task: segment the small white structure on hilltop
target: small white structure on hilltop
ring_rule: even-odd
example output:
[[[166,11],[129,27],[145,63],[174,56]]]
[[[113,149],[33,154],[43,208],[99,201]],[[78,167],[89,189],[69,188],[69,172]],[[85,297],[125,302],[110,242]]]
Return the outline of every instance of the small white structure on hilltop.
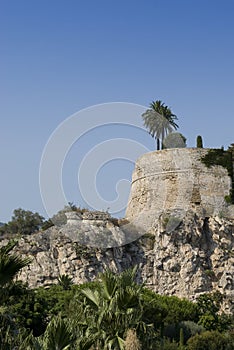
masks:
[[[92,211],[86,210],[88,211],[84,211],[82,215],[79,211],[69,211],[65,213],[65,214],[67,218],[67,224],[70,225],[76,225],[82,220],[83,223],[98,224],[108,221],[111,217],[109,213],[107,212],[96,211]]]
[[[65,213],[67,220],[67,224],[70,225],[77,225],[77,221],[78,223],[81,219],[82,221],[82,215],[76,211],[69,211]]]

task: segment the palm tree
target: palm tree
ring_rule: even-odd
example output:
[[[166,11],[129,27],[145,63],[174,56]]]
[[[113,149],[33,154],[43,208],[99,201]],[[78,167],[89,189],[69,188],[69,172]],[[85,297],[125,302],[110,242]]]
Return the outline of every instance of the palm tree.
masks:
[[[25,350],[23,349],[32,350],[65,350],[74,349],[73,345],[75,342],[76,338],[73,333],[68,321],[66,319],[62,319],[60,315],[51,319],[48,325],[44,334],[39,337],[35,337],[31,334],[25,338],[20,347],[20,350]]]
[[[178,126],[175,121],[178,119],[176,115],[172,113],[171,109],[167,106],[160,100],[150,102],[150,109],[147,109],[142,115],[144,122],[144,126],[148,129],[151,136],[157,140],[157,150],[161,149],[160,148],[160,138],[161,140],[161,148],[163,148],[162,144],[165,136],[169,133],[178,128]]]
[[[72,278],[67,275],[68,274],[64,274],[62,275],[58,275],[60,276],[56,279],[58,280],[58,285],[59,285],[65,290],[69,290],[73,284]]]
[[[21,258],[21,257],[14,254],[10,254],[10,253],[17,243],[16,241],[9,241],[7,245],[0,248],[0,285],[1,289],[10,285],[13,281],[16,276],[22,268],[26,266],[31,262],[31,258]]]
[[[123,350],[125,346],[125,340],[127,329],[133,329],[140,330],[144,329],[146,334],[148,334],[150,327],[142,321],[143,309],[141,298],[141,293],[143,286],[137,285],[134,281],[136,269],[123,271],[120,275],[113,274],[111,271],[107,271],[100,276],[101,281],[99,288],[85,288],[81,290],[81,294],[84,296],[83,307],[83,312],[87,324],[88,324],[86,336],[88,336],[88,333],[96,336],[96,340],[93,344],[98,349],[106,349],[110,350],[114,349],[119,350]]]

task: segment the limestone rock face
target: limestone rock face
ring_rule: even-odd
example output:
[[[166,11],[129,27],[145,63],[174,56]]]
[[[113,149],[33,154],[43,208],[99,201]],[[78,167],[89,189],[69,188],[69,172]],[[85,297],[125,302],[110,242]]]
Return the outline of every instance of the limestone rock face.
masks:
[[[224,306],[226,311],[234,311],[234,206],[226,204],[224,197],[230,193],[231,181],[226,169],[221,166],[207,167],[201,163],[200,159],[209,150],[205,149],[170,149],[146,154],[137,161],[133,177],[132,189],[127,210],[127,222],[132,222],[141,233],[141,237],[128,244],[122,244],[130,241],[126,236],[131,233],[129,229],[124,231],[117,220],[98,212],[91,214],[87,212],[84,216],[71,213],[67,214],[68,223],[59,228],[55,226],[45,231],[22,237],[15,249],[21,256],[28,256],[32,257],[32,263],[27,267],[23,269],[19,278],[28,283],[30,287],[47,286],[56,282],[59,275],[66,274],[73,278],[74,283],[81,283],[94,280],[98,274],[108,268],[118,273],[137,264],[138,268],[138,281],[143,282],[151,289],[161,294],[174,295],[194,300],[202,293],[206,292],[219,291],[226,296]],[[90,247],[90,240],[103,242],[103,237],[109,234],[109,239],[105,238],[105,247],[101,245]],[[116,247],[112,248],[106,242],[112,243],[117,242]],[[1,244],[7,243],[2,240]]]
[[[138,281],[143,282],[151,289],[161,294],[175,295],[193,300],[201,293],[217,290],[226,295],[224,305],[227,311],[233,310],[234,292],[234,220],[228,220],[217,216],[207,217],[198,217],[194,211],[189,211],[184,219],[171,231],[166,230],[166,212],[159,219],[156,226],[138,240],[121,247],[101,249],[84,246],[69,237],[69,226],[67,233],[65,227],[61,231],[61,228],[52,227],[46,231],[22,237],[19,241],[16,251],[23,256],[28,256],[32,257],[32,263],[27,267],[23,269],[19,278],[28,283],[30,287],[47,286],[57,282],[57,276],[67,274],[72,277],[75,283],[81,283],[94,280],[98,274],[108,268],[116,272],[120,272],[127,268],[138,265]]]
[[[234,237],[233,233],[234,225],[234,220],[221,219],[219,216],[205,217],[198,217],[195,212],[189,211],[186,216],[176,229],[170,232],[165,229],[165,215],[161,217],[155,230],[155,242],[152,254],[153,262],[151,269],[152,279],[148,281],[154,290],[162,294],[176,295],[192,299],[196,298],[200,293],[209,292],[216,290],[226,295],[226,306],[227,310],[233,309],[234,303]]]
[[[209,216],[214,215],[218,215],[222,212],[227,212],[227,204],[224,197],[230,195],[231,185],[231,179],[228,175],[227,169],[221,166],[213,166],[209,168],[201,162],[201,158],[206,155],[209,149],[189,148],[177,148],[147,153],[137,160],[132,178],[132,187],[126,214],[127,219],[135,223],[147,231],[163,213],[168,210],[179,213],[183,217],[187,211],[191,209]]]

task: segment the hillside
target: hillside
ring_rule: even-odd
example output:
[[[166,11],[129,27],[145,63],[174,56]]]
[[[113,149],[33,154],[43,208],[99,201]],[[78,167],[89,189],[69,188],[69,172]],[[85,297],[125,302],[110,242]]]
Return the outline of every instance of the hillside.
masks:
[[[31,288],[42,285],[47,286],[54,283],[59,275],[66,274],[73,278],[74,283],[81,283],[94,280],[98,274],[108,268],[116,272],[120,272],[130,267],[138,265],[138,281],[143,282],[151,289],[162,294],[175,295],[193,300],[202,293],[216,290],[226,295],[225,304],[226,311],[233,311],[233,304],[234,288],[233,284],[234,268],[234,253],[233,249],[234,243],[233,231],[234,227],[234,220],[223,219],[216,216],[212,217],[198,217],[196,213],[191,211],[186,216],[177,228],[170,232],[165,231],[165,221],[163,217],[158,221],[157,226],[153,227],[150,232],[137,240],[121,247],[107,248],[94,248],[81,245],[79,239],[79,231],[76,240],[74,233],[70,236],[71,228],[68,224],[61,228],[53,227],[45,231],[21,238],[16,251],[23,255],[29,256],[33,259],[31,265],[24,269],[19,278],[28,283]]]
[[[122,220],[122,225],[105,213],[95,212],[78,213],[72,212],[67,214],[67,223],[61,227],[52,227],[45,231],[21,237],[17,249],[20,254],[32,257],[32,263],[22,271],[20,278],[32,287],[43,285],[47,286],[53,283],[59,275],[66,274],[73,278],[74,283],[81,283],[94,280],[98,274],[108,268],[118,273],[130,267],[138,265],[138,281],[143,282],[151,289],[161,294],[174,295],[194,300],[202,293],[207,292],[218,291],[225,295],[224,307],[226,311],[233,311],[234,289],[234,224],[233,205],[226,204],[225,197],[229,194],[232,184],[227,170],[219,165],[208,168],[200,161],[201,155],[207,154],[208,150],[190,149],[177,149],[148,153],[137,162],[133,178],[133,183],[127,211],[127,219]]]

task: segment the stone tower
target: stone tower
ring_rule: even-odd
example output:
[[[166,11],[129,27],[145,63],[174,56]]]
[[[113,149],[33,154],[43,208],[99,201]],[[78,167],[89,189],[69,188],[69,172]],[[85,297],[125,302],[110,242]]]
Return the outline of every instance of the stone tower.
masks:
[[[126,218],[131,221],[142,227],[146,230],[152,226],[159,216],[163,213],[168,212],[172,215],[183,217],[187,211],[192,210],[200,214],[202,217],[220,215],[233,216],[233,210],[234,206],[228,205],[225,199],[230,193],[232,182],[227,169],[219,165],[208,167],[200,160],[208,153],[209,149],[193,148],[175,148],[151,152],[143,155],[136,163],[132,178],[132,186],[126,213]]]

